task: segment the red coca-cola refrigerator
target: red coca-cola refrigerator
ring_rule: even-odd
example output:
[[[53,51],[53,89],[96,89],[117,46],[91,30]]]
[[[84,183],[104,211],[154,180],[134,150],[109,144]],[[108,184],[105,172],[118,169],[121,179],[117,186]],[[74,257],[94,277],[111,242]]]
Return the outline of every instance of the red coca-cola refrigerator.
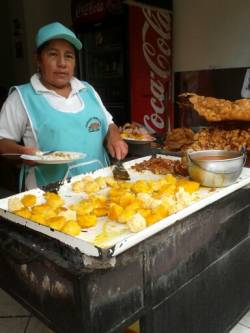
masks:
[[[115,122],[119,125],[134,121],[143,125],[151,132],[162,133],[170,129],[173,125],[172,56],[172,0],[155,0],[153,5],[149,0],[144,2],[113,0],[72,0],[72,14],[73,28],[83,43],[83,49],[80,55],[79,64],[79,74],[80,78],[92,84],[100,95],[105,106],[113,116]]]

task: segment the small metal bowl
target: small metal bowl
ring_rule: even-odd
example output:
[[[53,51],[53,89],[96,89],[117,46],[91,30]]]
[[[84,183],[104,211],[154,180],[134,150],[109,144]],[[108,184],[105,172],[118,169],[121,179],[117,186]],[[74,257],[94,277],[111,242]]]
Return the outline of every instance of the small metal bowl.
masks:
[[[246,160],[246,156],[244,152],[231,151],[219,150],[205,150],[201,151],[197,151],[187,152],[188,171],[191,178],[199,183],[204,186],[211,187],[224,187],[230,185],[235,182],[241,173],[241,172]]]

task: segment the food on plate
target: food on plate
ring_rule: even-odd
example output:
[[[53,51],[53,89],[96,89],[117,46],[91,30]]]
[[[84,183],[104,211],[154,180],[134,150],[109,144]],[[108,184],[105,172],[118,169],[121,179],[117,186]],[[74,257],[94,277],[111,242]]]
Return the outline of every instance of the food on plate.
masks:
[[[73,152],[56,151],[49,153],[38,151],[37,151],[35,155],[41,160],[45,160],[50,161],[50,160],[57,161],[72,160],[76,159],[81,158],[81,153]]]
[[[155,174],[160,174],[164,175],[171,173],[171,174],[187,176],[188,175],[187,168],[182,161],[178,160],[172,160],[160,157],[154,157],[152,156],[151,158],[142,162],[134,164],[131,168],[139,172],[141,172],[147,170],[148,170]]]
[[[212,122],[216,122],[232,120],[250,121],[250,99],[241,99],[233,101],[211,97],[202,96],[192,93],[184,93],[179,96],[182,100],[185,99],[189,102],[192,107],[200,116],[204,117],[207,121]]]
[[[141,141],[154,141],[155,139],[154,137],[150,135],[146,128],[139,124],[135,123],[126,123],[124,126],[120,127],[120,129],[121,137],[124,139],[136,140]]]

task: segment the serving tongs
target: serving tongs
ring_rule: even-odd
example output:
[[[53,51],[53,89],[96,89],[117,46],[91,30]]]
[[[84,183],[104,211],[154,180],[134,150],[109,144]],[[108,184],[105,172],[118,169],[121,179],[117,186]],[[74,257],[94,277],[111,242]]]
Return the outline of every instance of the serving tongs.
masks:
[[[117,160],[113,166],[112,171],[114,178],[114,179],[119,180],[130,180],[130,176],[128,172],[121,161],[119,160]]]

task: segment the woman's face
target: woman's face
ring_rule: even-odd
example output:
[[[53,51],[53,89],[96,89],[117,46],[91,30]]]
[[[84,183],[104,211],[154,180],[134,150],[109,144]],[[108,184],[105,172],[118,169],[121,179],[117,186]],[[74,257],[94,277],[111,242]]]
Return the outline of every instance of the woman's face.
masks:
[[[46,87],[50,89],[57,88],[63,88],[67,86],[69,82],[73,75],[75,67],[75,52],[74,48],[71,44],[66,41],[62,39],[57,39],[55,40],[51,40],[42,50],[40,54],[38,54],[37,59],[40,70],[41,80]]]

